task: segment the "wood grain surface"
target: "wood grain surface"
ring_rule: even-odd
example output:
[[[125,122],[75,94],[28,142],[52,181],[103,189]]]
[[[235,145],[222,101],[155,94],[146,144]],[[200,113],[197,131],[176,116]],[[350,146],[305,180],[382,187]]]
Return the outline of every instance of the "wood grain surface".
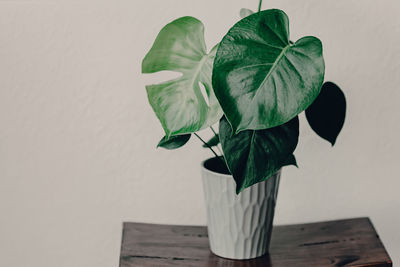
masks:
[[[305,224],[278,226],[274,227],[269,255],[251,260],[229,260],[215,256],[209,249],[207,230],[205,226],[184,226],[131,223],[124,223],[120,262],[120,267],[147,266],[165,267],[170,266],[240,266],[244,267],[255,266],[291,267],[296,266],[304,267],[333,266],[358,266],[379,267],[392,266],[391,260],[380,240],[372,224],[368,218],[358,218],[343,220]]]

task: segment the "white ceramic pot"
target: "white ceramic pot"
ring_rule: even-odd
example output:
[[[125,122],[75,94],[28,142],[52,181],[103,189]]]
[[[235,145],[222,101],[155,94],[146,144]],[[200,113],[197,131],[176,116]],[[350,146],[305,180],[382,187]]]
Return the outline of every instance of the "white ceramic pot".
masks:
[[[268,252],[271,235],[275,207],[280,177],[280,170],[266,181],[252,186],[244,190],[237,196],[235,192],[235,182],[232,176],[211,171],[208,167],[210,159],[202,163],[202,179],[207,213],[208,233],[211,251],[218,256],[231,259],[249,259],[259,257]]]

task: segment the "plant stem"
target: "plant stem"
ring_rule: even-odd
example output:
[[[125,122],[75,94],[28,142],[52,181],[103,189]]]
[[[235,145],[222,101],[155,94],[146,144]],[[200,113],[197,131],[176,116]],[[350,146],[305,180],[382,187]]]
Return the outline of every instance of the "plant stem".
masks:
[[[226,165],[225,161],[221,158],[224,156],[219,156],[212,148],[212,147],[205,142],[197,133],[194,133],[194,135],[210,149],[215,156],[217,158],[224,164],[222,165]]]
[[[202,142],[203,142],[203,144],[207,146],[217,158],[219,157],[209,144],[202,139],[197,133],[194,133],[195,136]]]
[[[263,0],[259,0],[258,12],[260,12],[261,11],[262,3]]]
[[[210,128],[216,137],[219,138],[217,133],[215,131],[211,125]],[[219,145],[216,146],[220,154],[223,155],[222,151],[220,149],[218,146]]]
[[[210,128],[214,134],[216,137],[217,135],[217,134],[211,125]]]

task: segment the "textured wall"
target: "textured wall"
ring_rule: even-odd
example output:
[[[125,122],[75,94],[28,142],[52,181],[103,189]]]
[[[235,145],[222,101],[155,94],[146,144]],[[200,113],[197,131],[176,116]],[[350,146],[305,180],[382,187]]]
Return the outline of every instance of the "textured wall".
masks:
[[[257,0],[216,0],[76,1],[0,1],[0,266],[64,267],[106,267],[118,265],[122,221],[188,224],[205,224],[205,214],[199,168],[199,162],[212,154],[200,148],[199,141],[193,139],[187,146],[177,151],[155,150],[155,144],[164,133],[147,102],[144,84],[157,81],[152,77],[140,75],[140,63],[161,27],[175,18],[186,15],[196,16],[204,22],[209,47],[215,44],[238,18],[240,7],[257,8]],[[267,0],[263,6],[283,8],[291,19],[292,40],[311,34],[320,37],[324,44],[327,79],[337,82],[344,89],[348,103],[348,115],[343,131],[334,148],[313,134],[302,117],[300,142],[296,154],[300,168],[288,167],[283,171],[277,207],[276,223],[290,223],[363,216],[370,216],[394,260],[400,262],[400,207],[398,166],[400,145],[399,101],[400,65],[400,3],[396,0],[325,0],[294,1],[286,0]]]

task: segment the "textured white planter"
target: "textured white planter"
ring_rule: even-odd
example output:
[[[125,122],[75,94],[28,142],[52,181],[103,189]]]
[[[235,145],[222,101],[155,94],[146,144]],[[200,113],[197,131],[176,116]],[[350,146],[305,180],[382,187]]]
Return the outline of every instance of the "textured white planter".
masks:
[[[211,171],[204,167],[204,161],[202,167],[202,175],[203,187],[207,212],[208,232],[211,251],[218,256],[231,259],[249,259],[258,257],[267,253],[269,246],[272,230],[273,219],[279,184],[280,174],[280,170],[266,181],[256,184],[236,195],[235,190],[235,183],[232,176],[218,173]]]

